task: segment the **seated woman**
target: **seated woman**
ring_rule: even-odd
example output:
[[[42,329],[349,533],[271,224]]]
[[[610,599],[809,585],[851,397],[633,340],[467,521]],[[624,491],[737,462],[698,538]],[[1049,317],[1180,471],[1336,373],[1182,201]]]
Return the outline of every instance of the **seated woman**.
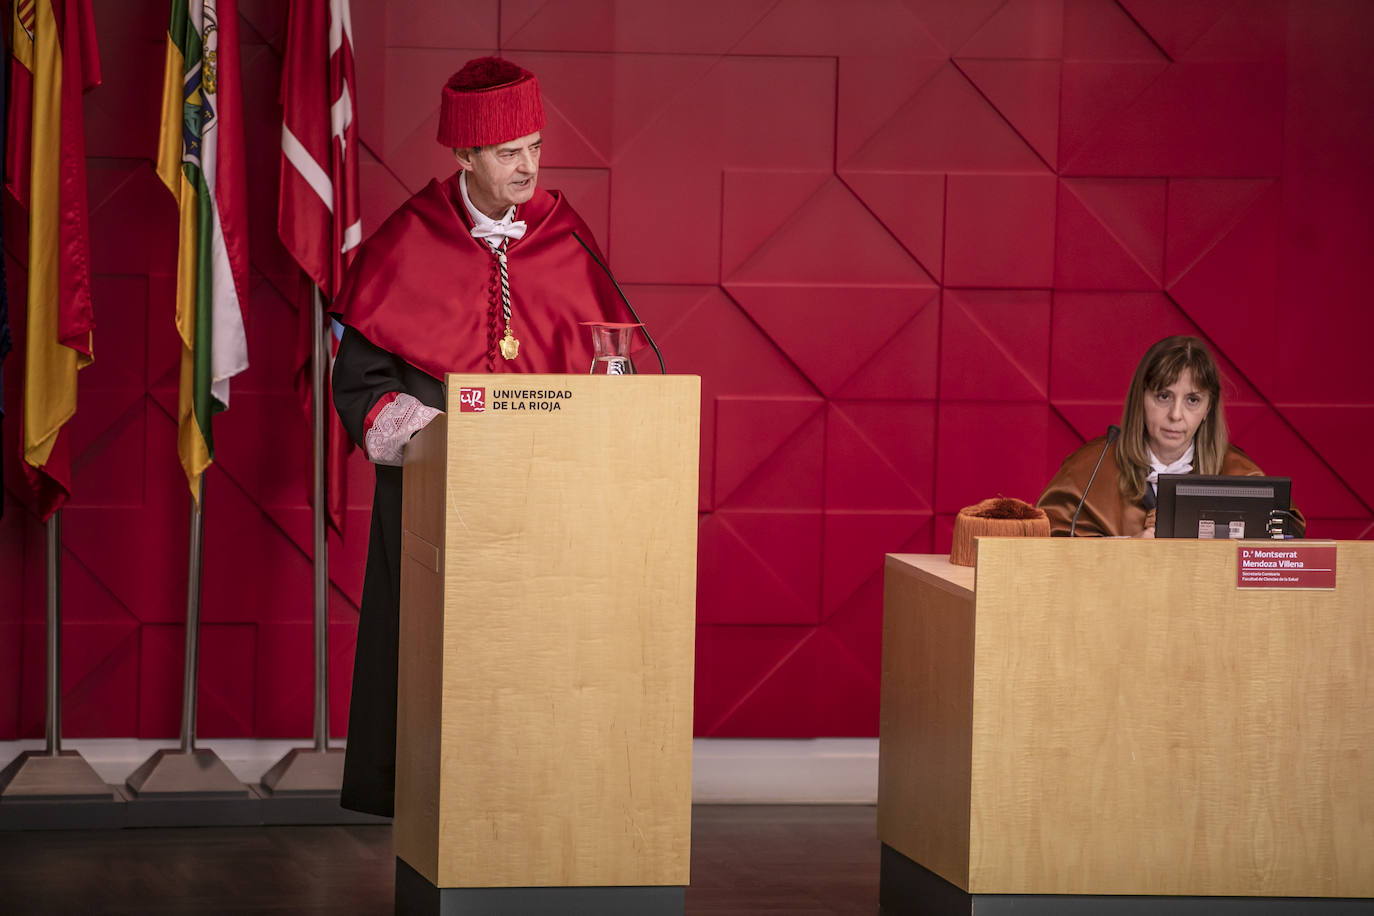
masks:
[[[1209,350],[1199,338],[1176,335],[1156,342],[1143,356],[1134,373],[1123,410],[1122,433],[1107,449],[1077,521],[1075,535],[1153,537],[1155,521],[1154,484],[1159,474],[1195,473],[1209,475],[1264,476],[1259,467],[1229,441],[1221,399],[1220,372]],[[1104,446],[1105,437],[1095,438],[1069,456],[1037,502],[1050,518],[1052,533],[1067,534],[1076,508]],[[1299,526],[1303,520],[1294,510]]]

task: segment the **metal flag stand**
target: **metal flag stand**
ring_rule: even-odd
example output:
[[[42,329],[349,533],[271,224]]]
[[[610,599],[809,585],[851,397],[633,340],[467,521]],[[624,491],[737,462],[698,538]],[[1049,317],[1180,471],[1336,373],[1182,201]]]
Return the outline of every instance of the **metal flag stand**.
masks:
[[[197,684],[198,640],[202,571],[202,548],[205,477],[203,473],[198,482],[197,499],[193,500],[191,511],[183,701],[180,749],[159,749],[128,778],[126,785],[132,797],[131,803],[144,800],[187,802],[252,798],[249,788],[238,780],[213,750],[195,748]],[[194,820],[203,820],[203,813],[196,811],[187,815]]]
[[[328,564],[326,524],[327,504],[325,458],[326,423],[325,408],[325,367],[328,351],[327,337],[328,329],[323,317],[323,301],[318,287],[312,287],[312,384],[314,532],[314,747],[292,749],[262,777],[265,795],[308,795],[327,794],[336,799],[342,786],[343,756],[341,749],[330,749],[328,711]]]
[[[60,571],[61,531],[60,510],[54,512],[46,522],[47,650],[46,673],[47,704],[46,721],[46,748],[42,751],[24,751],[0,772],[0,813],[7,813],[11,805],[39,802],[115,802],[115,793],[77,751],[61,749],[61,580]]]

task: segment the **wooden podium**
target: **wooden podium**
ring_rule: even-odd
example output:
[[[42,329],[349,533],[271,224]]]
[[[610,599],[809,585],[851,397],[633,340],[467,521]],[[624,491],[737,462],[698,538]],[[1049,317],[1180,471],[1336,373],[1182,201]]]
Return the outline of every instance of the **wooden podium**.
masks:
[[[682,913],[689,874],[700,382],[696,376],[491,375],[449,375],[447,411],[407,445],[404,475],[398,742],[395,826],[398,912],[491,913]]]
[[[981,538],[976,569],[953,566],[942,556],[888,555],[885,574],[879,798],[884,913],[1247,913],[1374,912],[1374,884],[1374,542],[1336,542],[1336,587],[1326,590],[1237,588],[1237,541]]]

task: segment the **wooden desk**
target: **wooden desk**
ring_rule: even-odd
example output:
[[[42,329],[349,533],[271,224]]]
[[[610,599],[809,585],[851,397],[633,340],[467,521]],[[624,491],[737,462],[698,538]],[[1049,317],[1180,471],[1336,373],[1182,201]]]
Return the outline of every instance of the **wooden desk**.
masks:
[[[879,836],[885,845],[970,895],[1145,895],[1333,898],[1374,896],[1374,542],[1339,542],[1337,587],[1323,591],[1237,589],[1236,541],[980,539],[978,573],[937,556],[890,555],[886,562],[880,739]]]

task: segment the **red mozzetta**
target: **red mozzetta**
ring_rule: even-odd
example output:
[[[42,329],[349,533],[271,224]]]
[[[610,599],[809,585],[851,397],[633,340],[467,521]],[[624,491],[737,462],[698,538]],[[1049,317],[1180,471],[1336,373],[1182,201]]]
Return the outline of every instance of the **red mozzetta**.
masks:
[[[472,237],[456,174],[442,182],[435,180],[394,213],[364,245],[335,302],[341,321],[375,344],[440,380],[449,372],[555,372],[588,371],[592,357],[590,334],[580,321],[631,321],[608,278],[573,236],[574,232],[601,257],[587,225],[557,191],[536,190],[532,199],[518,208],[517,215],[527,226],[525,237],[507,242],[513,334],[521,341],[518,358],[505,360],[497,348],[504,331],[497,260],[487,242]]]

